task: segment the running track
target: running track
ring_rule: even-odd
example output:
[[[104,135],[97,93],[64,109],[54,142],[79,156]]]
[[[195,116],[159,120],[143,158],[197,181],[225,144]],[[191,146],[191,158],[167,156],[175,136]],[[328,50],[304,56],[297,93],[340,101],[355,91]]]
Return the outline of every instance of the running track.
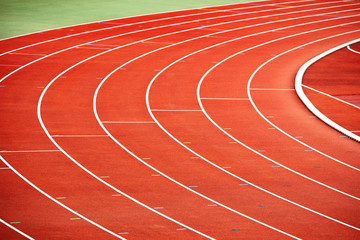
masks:
[[[330,49],[360,37],[360,1],[281,1],[275,0],[148,15],[93,23],[41,32],[0,41],[0,89],[1,179],[1,236],[5,239],[360,239],[359,143],[343,136],[312,115],[297,97],[294,87],[295,74],[306,61]]]

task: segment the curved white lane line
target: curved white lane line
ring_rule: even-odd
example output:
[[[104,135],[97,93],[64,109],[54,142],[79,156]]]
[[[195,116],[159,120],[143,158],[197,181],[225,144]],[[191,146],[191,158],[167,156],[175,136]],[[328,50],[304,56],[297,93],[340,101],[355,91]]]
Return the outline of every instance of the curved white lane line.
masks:
[[[35,239],[24,233],[18,229],[13,226],[2,219],[0,217],[0,222],[4,224],[5,225],[18,233],[23,236],[30,240],[35,240]]]
[[[302,87],[304,87],[318,93],[326,96],[333,99],[348,105],[358,109],[360,109],[360,106],[355,105],[343,100],[338,98],[331,95],[318,90],[311,87],[307,86],[303,84],[302,83]]]
[[[104,184],[116,191],[141,205],[146,208],[166,218],[171,221],[176,222],[176,223],[185,227],[188,229],[193,231],[205,237],[212,239],[212,238],[173,219],[172,219],[165,215],[151,208],[131,197],[122,192],[106,182],[101,179],[80,164],[61,148],[57,143],[51,136],[47,130],[42,120],[41,115],[41,103],[44,95],[52,83],[65,73],[76,66],[95,57],[116,49],[112,49],[96,55],[95,55],[76,64],[61,73],[52,80],[46,87],[42,93],[39,100],[38,105],[38,118],[41,125],[44,131],[57,148],[63,152],[68,158],[85,171],[93,177],[100,181]],[[262,225],[284,234],[293,238],[298,239],[298,238],[259,221],[255,219],[251,218],[224,205],[213,200],[212,202],[217,204],[231,211],[254,221]],[[104,127],[101,122],[97,115],[96,108],[96,99],[97,93],[95,93],[94,100],[94,112],[101,127],[103,127],[104,131],[111,136]],[[183,185],[185,187],[190,191],[197,193],[189,188]],[[205,197],[207,196],[201,195],[210,201],[212,199]],[[111,138],[116,142],[117,139]],[[118,141],[117,143],[122,146]],[[154,169],[156,171],[160,173],[159,171]],[[138,159],[141,161],[143,159]],[[117,49],[122,48],[118,47]],[[283,29],[285,28],[280,28]],[[229,40],[232,41],[234,40]],[[162,175],[165,176],[167,175]]]
[[[317,109],[306,96],[303,91],[302,86],[302,79],[305,72],[308,67],[315,62],[324,57],[334,52],[351,44],[355,43],[360,42],[360,38],[350,42],[336,47],[329,50],[313,58],[304,64],[299,70],[296,76],[295,87],[296,91],[298,95],[301,100],[310,111],[321,120],[331,127],[342,133],[352,139],[358,142],[360,142],[360,136],[357,135],[344,128],[331,120]],[[355,169],[358,170],[359,172],[359,169]]]
[[[32,64],[52,56],[81,46],[118,37],[132,34],[151,30],[158,29],[171,26],[176,26],[184,24],[209,20],[222,17],[213,17],[214,18],[209,18],[198,20],[194,20],[186,22],[172,24],[168,25],[164,25],[156,27],[141,30],[137,30],[130,32],[116,35],[87,42],[67,48],[63,49],[40,58],[30,62],[16,69],[0,79],[0,82],[3,82],[7,78],[15,73]],[[264,18],[277,16],[281,16],[289,14],[300,13],[311,11],[321,10],[334,8],[341,7],[337,5],[336,6],[321,8],[306,10],[292,12],[279,14],[275,14],[264,16],[250,18],[218,23],[204,26],[202,27],[209,27],[238,22]],[[193,28],[189,30],[185,30],[176,32],[177,33],[190,31],[198,28]],[[360,5],[359,3],[355,3],[353,4],[347,4],[346,6]],[[339,11],[337,12],[341,12],[354,11],[355,9],[350,10]],[[320,4],[309,4],[307,5],[301,5],[303,6],[316,5]],[[274,21],[272,22],[268,22],[268,23],[280,22],[278,21]],[[233,15],[223,16],[225,18]],[[330,13],[326,13],[322,15],[326,15]],[[263,23],[259,25],[266,24],[267,23]],[[272,11],[276,11],[276,9]],[[315,16],[315,14],[311,16]],[[255,12],[258,13],[259,11]],[[240,14],[233,14],[238,15]],[[116,49],[118,48],[113,48]]]
[[[126,240],[126,239],[113,232],[89,219],[70,208],[65,205],[48,194],[39,188],[34,184],[26,178],[15,169],[0,155],[0,158],[7,166],[9,168],[24,181],[39,192],[54,202],[72,213],[77,216],[91,224],[112,235],[120,239]]]
[[[350,47],[350,46],[351,45],[347,46],[347,49],[355,53],[360,54],[360,52],[355,50]]]
[[[194,16],[214,13],[212,12],[202,12],[204,13],[199,13],[170,17],[158,19],[144,21],[140,22],[125,24],[123,25],[110,27],[87,31],[69,35],[52,39],[32,44],[22,47],[5,52],[0,54],[0,56],[27,48],[39,45],[46,43],[63,39],[81,35],[89,33],[100,32],[98,31],[108,30],[136,25],[160,21],[173,19],[185,17]],[[243,10],[243,9],[254,8],[263,7],[261,6],[251,6],[247,7],[229,9],[225,11],[232,11],[240,9]],[[241,14],[237,14],[227,15],[230,16],[235,16],[239,15],[254,14],[252,13],[239,13]],[[92,24],[90,23],[86,23],[84,24],[70,26],[68,27],[82,26],[80,25]],[[293,2],[281,3],[282,4],[296,3],[300,1],[291,1]],[[118,20],[125,19],[123,18],[119,18],[121,19],[117,19],[105,20],[107,21]],[[312,0],[302,0],[301,2],[314,1]],[[258,11],[254,13],[261,12],[265,12],[270,10],[265,10],[267,11]],[[94,24],[100,21],[95,21],[97,22],[93,22],[93,25]],[[37,33],[39,33],[47,30],[44,30]],[[220,13],[223,10],[219,10]],[[281,10],[279,9],[273,9],[276,10]],[[25,36],[30,34],[25,34],[27,35],[22,35]],[[149,16],[153,15],[155,14],[151,14]],[[214,17],[216,18],[214,19],[218,18],[220,17]],[[0,40],[1,41],[6,39],[4,39]],[[327,2],[325,3],[329,3],[331,2]],[[277,5],[279,4],[275,4],[273,5]],[[193,9],[189,9],[187,10],[191,10]],[[57,29],[61,29],[63,28],[59,28]],[[48,30],[52,30],[54,29],[50,29]],[[301,4],[300,7],[302,6]],[[67,27],[62,27],[65,28]]]

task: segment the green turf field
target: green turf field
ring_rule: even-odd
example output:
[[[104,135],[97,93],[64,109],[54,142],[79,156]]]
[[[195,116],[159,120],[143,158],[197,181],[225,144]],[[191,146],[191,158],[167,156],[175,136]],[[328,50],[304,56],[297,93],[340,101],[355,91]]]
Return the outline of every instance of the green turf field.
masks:
[[[48,29],[90,22],[145,14],[201,7],[230,4],[244,2],[255,1],[253,0],[5,0],[0,0],[0,39]]]

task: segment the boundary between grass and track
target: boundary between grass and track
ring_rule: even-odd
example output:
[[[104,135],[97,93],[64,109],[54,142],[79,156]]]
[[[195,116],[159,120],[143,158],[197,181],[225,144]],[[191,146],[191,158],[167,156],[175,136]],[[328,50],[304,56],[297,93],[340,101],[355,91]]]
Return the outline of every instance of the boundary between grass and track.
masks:
[[[357,135],[348,130],[331,120],[316,108],[312,103],[307,97],[304,92],[302,87],[303,87],[302,83],[303,77],[307,68],[317,61],[323,58],[336,51],[346,47],[353,44],[360,42],[360,39],[357,39],[341,45],[340,45],[325,52],[311,59],[303,65],[301,67],[298,71],[295,80],[295,90],[297,94],[300,99],[304,104],[315,116],[328,125],[334,129],[340,132],[351,139],[356,140],[354,141],[360,142],[360,136]]]

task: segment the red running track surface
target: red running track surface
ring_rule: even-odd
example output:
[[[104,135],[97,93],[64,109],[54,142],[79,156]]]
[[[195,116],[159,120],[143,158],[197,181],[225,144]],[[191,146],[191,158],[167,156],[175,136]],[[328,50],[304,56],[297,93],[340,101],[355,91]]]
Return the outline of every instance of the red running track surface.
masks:
[[[0,111],[3,116],[0,120],[1,188],[1,235],[8,239],[311,239],[355,239],[360,237],[359,190],[360,144],[347,138],[339,138],[339,133],[313,116],[297,97],[294,88],[294,78],[299,67],[313,57],[331,48],[358,38],[360,22],[359,1],[283,1],[273,0],[157,14],[93,23],[36,33],[0,41],[1,50]]]

